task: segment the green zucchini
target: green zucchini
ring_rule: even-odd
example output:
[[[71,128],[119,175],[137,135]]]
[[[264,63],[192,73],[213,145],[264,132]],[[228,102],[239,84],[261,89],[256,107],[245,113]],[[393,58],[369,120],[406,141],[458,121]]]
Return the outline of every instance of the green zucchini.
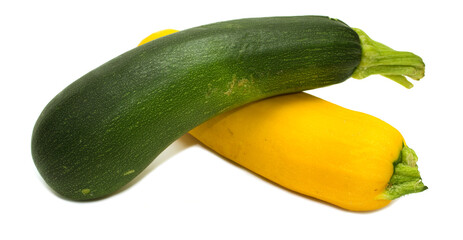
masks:
[[[181,31],[158,39],[133,49],[109,61],[78,79],[53,98],[40,115],[33,130],[32,141],[32,155],[38,171],[50,187],[66,198],[74,200],[86,200],[104,197],[117,191],[141,172],[167,147],[178,138],[203,122],[223,112],[256,100],[276,95],[328,86],[342,82],[353,75],[362,78],[372,74],[382,74],[395,79],[405,78],[402,74],[418,80],[424,73],[424,65],[418,56],[405,52],[390,51],[380,58],[371,57],[374,51],[389,51],[370,39],[359,30],[354,30],[339,20],[320,16],[298,16],[243,19],[216,23]]]

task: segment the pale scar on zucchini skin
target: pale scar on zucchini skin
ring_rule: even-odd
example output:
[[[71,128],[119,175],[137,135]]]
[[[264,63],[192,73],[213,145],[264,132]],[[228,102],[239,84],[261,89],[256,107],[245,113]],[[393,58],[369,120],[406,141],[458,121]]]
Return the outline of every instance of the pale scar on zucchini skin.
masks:
[[[90,193],[92,191],[89,189],[82,189],[81,191],[83,195],[86,195]]]
[[[126,172],[123,174],[124,176],[129,175],[135,173],[135,170],[131,169],[133,170],[130,170]]]
[[[242,91],[240,92],[244,92],[249,91],[252,86],[252,77],[251,80],[250,80],[246,78],[243,78],[239,80],[235,77],[237,76],[233,76],[232,80],[229,84],[229,86],[228,90],[223,93],[228,96],[229,96],[235,92]]]

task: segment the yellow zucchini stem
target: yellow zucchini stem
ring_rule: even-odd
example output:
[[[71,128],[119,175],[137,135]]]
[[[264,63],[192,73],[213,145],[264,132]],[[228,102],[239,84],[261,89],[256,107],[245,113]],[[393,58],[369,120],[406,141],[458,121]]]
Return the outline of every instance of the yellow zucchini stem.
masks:
[[[418,80],[424,77],[424,73],[425,65],[422,59],[418,56],[410,52],[396,51],[385,45],[371,39],[366,33],[359,29],[353,28],[359,36],[362,48],[362,58],[360,63],[351,77],[358,79],[362,79],[374,74],[379,74],[396,82],[407,88],[413,87],[413,84],[407,80],[406,76],[415,80]]]
[[[418,167],[416,163],[418,159],[417,155],[410,147],[404,146],[399,156],[399,159],[394,162],[394,171],[392,176],[384,192],[377,197],[380,199],[392,200],[407,194],[414,193],[422,192],[428,188],[423,184]]]

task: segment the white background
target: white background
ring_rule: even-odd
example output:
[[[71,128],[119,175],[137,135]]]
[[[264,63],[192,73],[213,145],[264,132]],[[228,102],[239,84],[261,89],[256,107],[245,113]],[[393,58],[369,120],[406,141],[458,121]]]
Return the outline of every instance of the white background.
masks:
[[[462,214],[461,174],[463,169],[463,137],[461,111],[463,80],[461,75],[462,63],[461,10],[456,1],[289,1],[241,1],[106,1],[3,1],[0,5],[0,77],[1,81],[0,154],[0,239],[115,239],[412,239],[429,238],[450,239],[463,239],[461,228]],[[342,20],[351,26],[361,28],[373,38],[395,49],[414,52],[422,57],[426,64],[426,77],[409,90],[383,77],[372,77],[362,80],[350,79],[338,85],[309,92],[344,107],[374,115],[396,127],[419,156],[419,166],[427,191],[400,198],[384,209],[366,213],[353,213],[285,190],[231,163],[199,145],[195,139],[188,135],[183,136],[154,161],[152,165],[122,192],[104,200],[82,203],[65,200],[54,194],[42,180],[35,168],[30,152],[30,138],[35,121],[46,104],[62,89],[87,72],[116,56],[134,47],[145,37],[153,32],[168,28],[183,29],[218,21],[249,17],[281,16],[286,15],[326,15]]]

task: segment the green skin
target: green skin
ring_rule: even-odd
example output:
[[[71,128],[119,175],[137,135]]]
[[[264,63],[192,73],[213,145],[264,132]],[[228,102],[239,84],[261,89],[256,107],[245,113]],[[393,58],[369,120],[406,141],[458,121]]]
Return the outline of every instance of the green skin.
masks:
[[[186,30],[169,35],[138,47],[117,57],[85,75],[70,85],[60,93],[46,106],[35,125],[32,138],[32,155],[36,166],[45,181],[60,195],[73,200],[89,200],[108,196],[123,187],[141,172],[166,148],[174,141],[198,125],[221,113],[253,101],[272,96],[322,87],[343,82],[352,75],[362,61],[362,47],[359,36],[354,30],[338,20],[316,16],[245,19],[216,23]]]

